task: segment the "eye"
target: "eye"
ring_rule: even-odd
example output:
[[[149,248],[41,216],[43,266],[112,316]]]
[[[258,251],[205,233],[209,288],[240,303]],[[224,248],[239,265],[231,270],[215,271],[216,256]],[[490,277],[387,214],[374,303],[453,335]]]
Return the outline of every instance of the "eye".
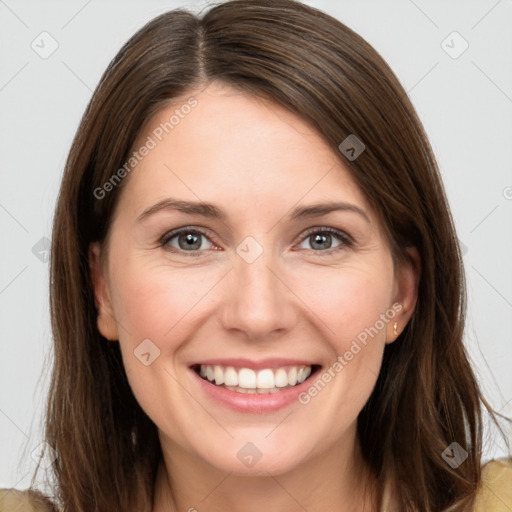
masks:
[[[313,228],[307,232],[303,241],[300,245],[300,247],[318,252],[324,252],[332,250],[340,250],[346,247],[352,247],[353,243],[352,239],[344,232],[331,228]],[[303,243],[307,243],[310,247],[303,247]]]
[[[215,247],[207,234],[201,230],[186,227],[178,229],[164,235],[159,242],[161,246],[166,248],[174,252],[188,252],[187,256],[200,256],[201,252]],[[309,229],[299,247],[319,253],[325,253],[330,254],[334,251],[352,247],[354,243],[351,237],[342,231],[332,228],[317,228]],[[306,242],[310,247],[303,247]]]
[[[174,231],[165,235],[160,242],[161,245],[177,251],[186,251],[191,253],[209,249],[213,245],[205,233],[199,230],[187,228],[182,228],[182,229]]]

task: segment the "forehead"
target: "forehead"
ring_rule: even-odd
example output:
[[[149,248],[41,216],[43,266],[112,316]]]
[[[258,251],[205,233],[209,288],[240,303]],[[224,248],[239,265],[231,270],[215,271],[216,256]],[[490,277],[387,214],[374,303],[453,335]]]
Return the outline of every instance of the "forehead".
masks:
[[[160,109],[145,125],[132,149],[136,151],[144,145],[152,146],[132,171],[123,191],[134,211],[141,212],[151,201],[156,202],[167,195],[195,201],[204,200],[223,204],[226,208],[243,206],[245,211],[259,207],[280,209],[289,208],[300,201],[327,200],[349,200],[369,210],[368,203],[341,159],[308,122],[273,102],[244,93],[224,85],[212,84],[206,89],[187,94]]]

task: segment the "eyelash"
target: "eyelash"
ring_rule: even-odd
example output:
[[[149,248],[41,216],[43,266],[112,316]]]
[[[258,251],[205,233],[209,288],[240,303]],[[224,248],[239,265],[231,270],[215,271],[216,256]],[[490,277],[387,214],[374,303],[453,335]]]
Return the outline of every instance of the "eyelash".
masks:
[[[342,231],[333,228],[325,227],[314,227],[306,231],[302,237],[299,243],[301,243],[313,234],[321,233],[322,234],[326,233],[336,236],[339,240],[341,244],[336,247],[324,250],[305,249],[317,253],[321,256],[328,256],[339,250],[346,248],[352,248],[354,245],[354,240],[348,235]],[[208,232],[193,228],[185,227],[166,233],[159,241],[159,245],[173,252],[183,253],[187,256],[196,257],[201,256],[201,253],[205,250],[189,251],[182,250],[167,245],[172,239],[184,233],[194,234],[203,236],[213,243],[208,235]]]

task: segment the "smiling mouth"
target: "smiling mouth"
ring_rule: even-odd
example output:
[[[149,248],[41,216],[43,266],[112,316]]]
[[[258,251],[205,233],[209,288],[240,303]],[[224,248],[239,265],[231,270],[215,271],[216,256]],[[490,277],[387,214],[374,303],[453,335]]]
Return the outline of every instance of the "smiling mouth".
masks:
[[[316,374],[321,367],[320,365],[314,365],[308,366],[302,365],[293,365],[285,366],[275,369],[265,369],[255,370],[248,368],[236,368],[232,366],[214,365],[205,365],[195,364],[190,367],[204,380],[215,386],[224,388],[234,392],[250,394],[260,394],[277,393],[298,386]]]

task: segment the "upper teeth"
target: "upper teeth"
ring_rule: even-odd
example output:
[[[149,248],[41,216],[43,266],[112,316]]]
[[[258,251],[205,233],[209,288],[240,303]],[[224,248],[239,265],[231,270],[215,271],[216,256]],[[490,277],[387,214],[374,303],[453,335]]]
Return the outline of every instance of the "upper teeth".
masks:
[[[199,374],[217,385],[236,386],[249,389],[257,388],[270,389],[276,387],[281,387],[293,386],[304,381],[311,373],[311,366],[293,366],[283,367],[275,370],[269,369],[264,369],[257,371],[247,368],[242,368],[236,369],[230,365],[226,367],[218,365],[201,365]]]

